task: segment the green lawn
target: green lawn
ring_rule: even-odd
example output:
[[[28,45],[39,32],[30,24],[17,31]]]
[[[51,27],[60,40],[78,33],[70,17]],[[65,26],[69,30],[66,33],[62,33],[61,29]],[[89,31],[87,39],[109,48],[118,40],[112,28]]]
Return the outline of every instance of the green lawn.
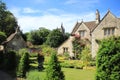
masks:
[[[65,80],[96,80],[94,79],[95,77],[95,70],[91,69],[93,70],[86,70],[71,68],[62,68],[62,72],[63,71],[65,76]],[[27,80],[44,80],[46,75],[46,74],[45,70],[41,72],[40,73],[37,69],[38,63],[37,62],[37,58],[35,57],[31,57],[30,60],[32,61],[30,65],[31,65],[32,69],[31,67],[31,71],[27,74]],[[48,58],[45,60],[50,60]],[[45,65],[44,66],[45,68]]]
[[[95,70],[86,70],[76,69],[72,68],[74,69],[67,68],[63,68],[63,69],[65,76],[65,80],[95,80],[94,77],[95,79],[94,75],[95,77]]]
[[[70,68],[62,68],[63,71],[65,75],[65,80],[94,80],[95,72],[95,70],[86,70],[76,69],[72,68],[74,69]],[[45,74],[45,71],[41,72],[39,72],[36,70],[34,71],[30,71],[27,76],[27,80],[44,80],[45,76],[46,72]]]

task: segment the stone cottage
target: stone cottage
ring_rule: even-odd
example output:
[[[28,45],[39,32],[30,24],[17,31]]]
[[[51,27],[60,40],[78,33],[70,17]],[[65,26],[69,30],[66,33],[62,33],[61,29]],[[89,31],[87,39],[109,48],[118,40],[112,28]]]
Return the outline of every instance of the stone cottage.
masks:
[[[82,38],[80,39],[88,39],[90,41],[91,51],[92,57],[95,57],[99,47],[98,42],[97,44],[96,40],[100,40],[114,35],[115,36],[120,36],[120,18],[118,18],[108,10],[108,11],[102,19],[100,19],[100,14],[98,10],[96,10],[96,17],[95,21],[91,21],[87,22],[82,21],[79,23],[78,21],[75,25],[73,29],[71,34],[78,35]],[[65,41],[62,45],[58,47],[58,54],[65,54],[63,53],[67,50],[68,51],[70,55],[74,55],[72,48],[72,42],[74,38],[74,36],[70,36],[68,40]]]
[[[17,27],[15,33],[11,34],[6,40],[6,41],[2,43],[4,46],[5,50],[8,50],[6,51],[10,50],[14,50],[18,51],[19,49],[26,48],[26,43],[23,38],[21,34],[21,32],[19,28],[20,27]]]

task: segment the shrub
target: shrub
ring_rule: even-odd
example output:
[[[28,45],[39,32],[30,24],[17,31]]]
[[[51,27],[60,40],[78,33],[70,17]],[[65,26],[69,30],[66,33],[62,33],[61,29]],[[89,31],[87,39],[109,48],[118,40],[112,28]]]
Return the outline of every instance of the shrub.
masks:
[[[56,51],[56,50],[47,45],[43,45],[41,46],[42,52],[43,54],[47,56],[52,55],[50,54]]]
[[[44,69],[43,64],[44,60],[44,56],[43,55],[39,53],[37,57],[38,63],[38,70],[40,71]]]
[[[67,60],[63,62],[61,62],[61,66],[66,68],[70,68],[83,69],[84,65],[83,64],[80,60],[68,60],[70,61]]]
[[[8,51],[8,52],[4,54],[4,60],[3,58],[4,62],[4,69],[7,70],[16,70],[17,64],[17,59],[16,52],[14,51]]]
[[[3,51],[0,51],[0,69],[3,69],[4,60],[4,56]]]
[[[89,66],[96,66],[96,62],[94,61],[90,61],[88,65]]]
[[[58,59],[55,53],[52,53],[50,61],[48,65],[48,67],[46,71],[47,75],[46,73],[46,80],[64,80],[64,75],[62,71],[61,72],[61,67],[58,61]]]
[[[99,50],[97,54],[97,61],[96,59],[97,63],[96,65],[97,67],[96,80],[119,80],[120,78],[120,71],[119,73],[120,69],[120,37],[113,37],[103,40],[102,41],[100,44],[100,46]]]
[[[26,73],[29,69],[30,68],[29,63],[29,56],[28,52],[24,52],[22,56],[21,57],[18,67],[18,69],[17,76],[20,77],[25,77],[26,75]]]
[[[88,66],[89,62],[90,60],[91,62],[92,58],[90,52],[90,47],[88,46],[86,46],[82,51],[81,59],[83,62],[86,68]]]

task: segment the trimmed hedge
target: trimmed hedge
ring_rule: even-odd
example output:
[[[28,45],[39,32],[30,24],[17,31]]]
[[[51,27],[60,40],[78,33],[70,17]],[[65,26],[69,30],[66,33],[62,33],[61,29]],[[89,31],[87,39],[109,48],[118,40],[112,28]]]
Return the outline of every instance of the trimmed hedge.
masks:
[[[96,59],[97,63],[96,65],[97,67],[96,80],[120,80],[120,37],[113,37],[103,40],[102,41],[100,44],[100,46],[99,50],[97,54],[97,61]]]
[[[48,66],[46,72],[46,80],[65,80],[64,75],[64,74],[61,69],[61,67],[58,61],[58,59],[55,53],[52,53],[51,56],[51,58],[48,64]]]
[[[21,57],[18,67],[18,69],[17,76],[20,77],[26,77],[26,73],[29,69],[30,68],[29,63],[29,56],[28,52],[24,52],[22,56]]]

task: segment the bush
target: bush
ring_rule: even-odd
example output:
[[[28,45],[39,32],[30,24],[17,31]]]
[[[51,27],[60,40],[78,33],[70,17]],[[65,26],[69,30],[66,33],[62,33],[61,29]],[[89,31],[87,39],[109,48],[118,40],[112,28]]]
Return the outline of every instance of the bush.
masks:
[[[61,66],[65,68],[70,68],[83,69],[84,65],[83,64],[80,60],[67,60],[63,62],[61,62]]]
[[[26,75],[26,73],[29,69],[30,68],[29,63],[29,56],[28,52],[24,52],[22,56],[21,57],[18,67],[18,69],[17,76],[20,77],[25,77]]]
[[[61,67],[58,61],[58,59],[55,53],[52,53],[51,58],[46,71],[47,72],[46,76],[46,80],[64,80],[64,75],[62,71],[61,72]]]
[[[16,52],[14,51],[8,51],[8,52],[4,54],[4,60],[3,58],[4,62],[4,70],[8,70],[6,71],[11,70],[16,70],[17,64],[17,59]]]
[[[38,63],[38,70],[40,71],[44,69],[43,65],[44,61],[44,56],[43,55],[39,53],[37,57]]]
[[[41,46],[42,52],[43,54],[47,56],[51,55],[52,52],[53,54],[56,50],[47,45],[43,45]]]
[[[99,50],[97,54],[97,61],[96,59],[97,63],[96,65],[97,67],[96,80],[119,80],[120,78],[120,71],[119,73],[120,69],[120,37],[113,37],[103,40],[102,41],[100,44],[100,46]]]
[[[0,69],[3,69],[4,59],[4,55],[2,51],[0,51]]]
[[[7,37],[5,33],[0,31],[0,44],[4,41],[5,41]]]

